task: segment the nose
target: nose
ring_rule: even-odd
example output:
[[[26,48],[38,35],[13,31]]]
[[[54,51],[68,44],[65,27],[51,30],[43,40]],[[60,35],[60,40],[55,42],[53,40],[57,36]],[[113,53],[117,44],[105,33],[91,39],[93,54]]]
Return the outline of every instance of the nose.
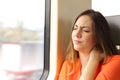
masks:
[[[79,28],[77,31],[76,29],[76,36],[78,37],[82,37],[82,32]]]

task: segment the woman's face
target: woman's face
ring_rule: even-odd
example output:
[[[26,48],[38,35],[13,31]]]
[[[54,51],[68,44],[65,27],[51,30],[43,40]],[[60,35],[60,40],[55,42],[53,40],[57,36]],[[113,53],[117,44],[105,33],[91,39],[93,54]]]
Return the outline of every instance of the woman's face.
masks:
[[[93,31],[92,26],[93,22],[91,18],[89,16],[85,15],[84,15],[80,17],[76,22],[73,29],[72,34],[72,39],[74,47],[74,49],[78,51],[79,52],[86,52],[86,53],[90,52],[90,50],[94,47],[96,43],[93,35]]]

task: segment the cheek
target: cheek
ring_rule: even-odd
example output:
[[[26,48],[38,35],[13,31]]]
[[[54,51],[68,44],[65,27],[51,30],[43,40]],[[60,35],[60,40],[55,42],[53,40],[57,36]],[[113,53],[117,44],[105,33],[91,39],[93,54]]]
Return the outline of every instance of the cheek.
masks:
[[[96,43],[96,42],[93,36],[89,36],[84,39],[86,43],[92,46],[93,44],[93,47]]]

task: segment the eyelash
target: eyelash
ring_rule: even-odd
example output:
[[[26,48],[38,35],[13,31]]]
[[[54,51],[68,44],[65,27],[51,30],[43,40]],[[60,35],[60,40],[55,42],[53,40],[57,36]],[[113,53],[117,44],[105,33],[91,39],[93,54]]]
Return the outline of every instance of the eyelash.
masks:
[[[90,32],[90,30],[87,30],[82,28],[82,31],[85,32]],[[77,30],[77,27],[73,27],[73,30]]]
[[[90,30],[87,30],[81,29],[85,32],[90,32]]]

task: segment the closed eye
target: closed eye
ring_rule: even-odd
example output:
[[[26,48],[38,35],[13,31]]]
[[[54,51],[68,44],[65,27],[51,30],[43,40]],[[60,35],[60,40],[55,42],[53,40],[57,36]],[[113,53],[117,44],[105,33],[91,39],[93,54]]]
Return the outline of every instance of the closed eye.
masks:
[[[86,27],[83,27],[82,30],[84,32],[90,32],[90,29]]]

